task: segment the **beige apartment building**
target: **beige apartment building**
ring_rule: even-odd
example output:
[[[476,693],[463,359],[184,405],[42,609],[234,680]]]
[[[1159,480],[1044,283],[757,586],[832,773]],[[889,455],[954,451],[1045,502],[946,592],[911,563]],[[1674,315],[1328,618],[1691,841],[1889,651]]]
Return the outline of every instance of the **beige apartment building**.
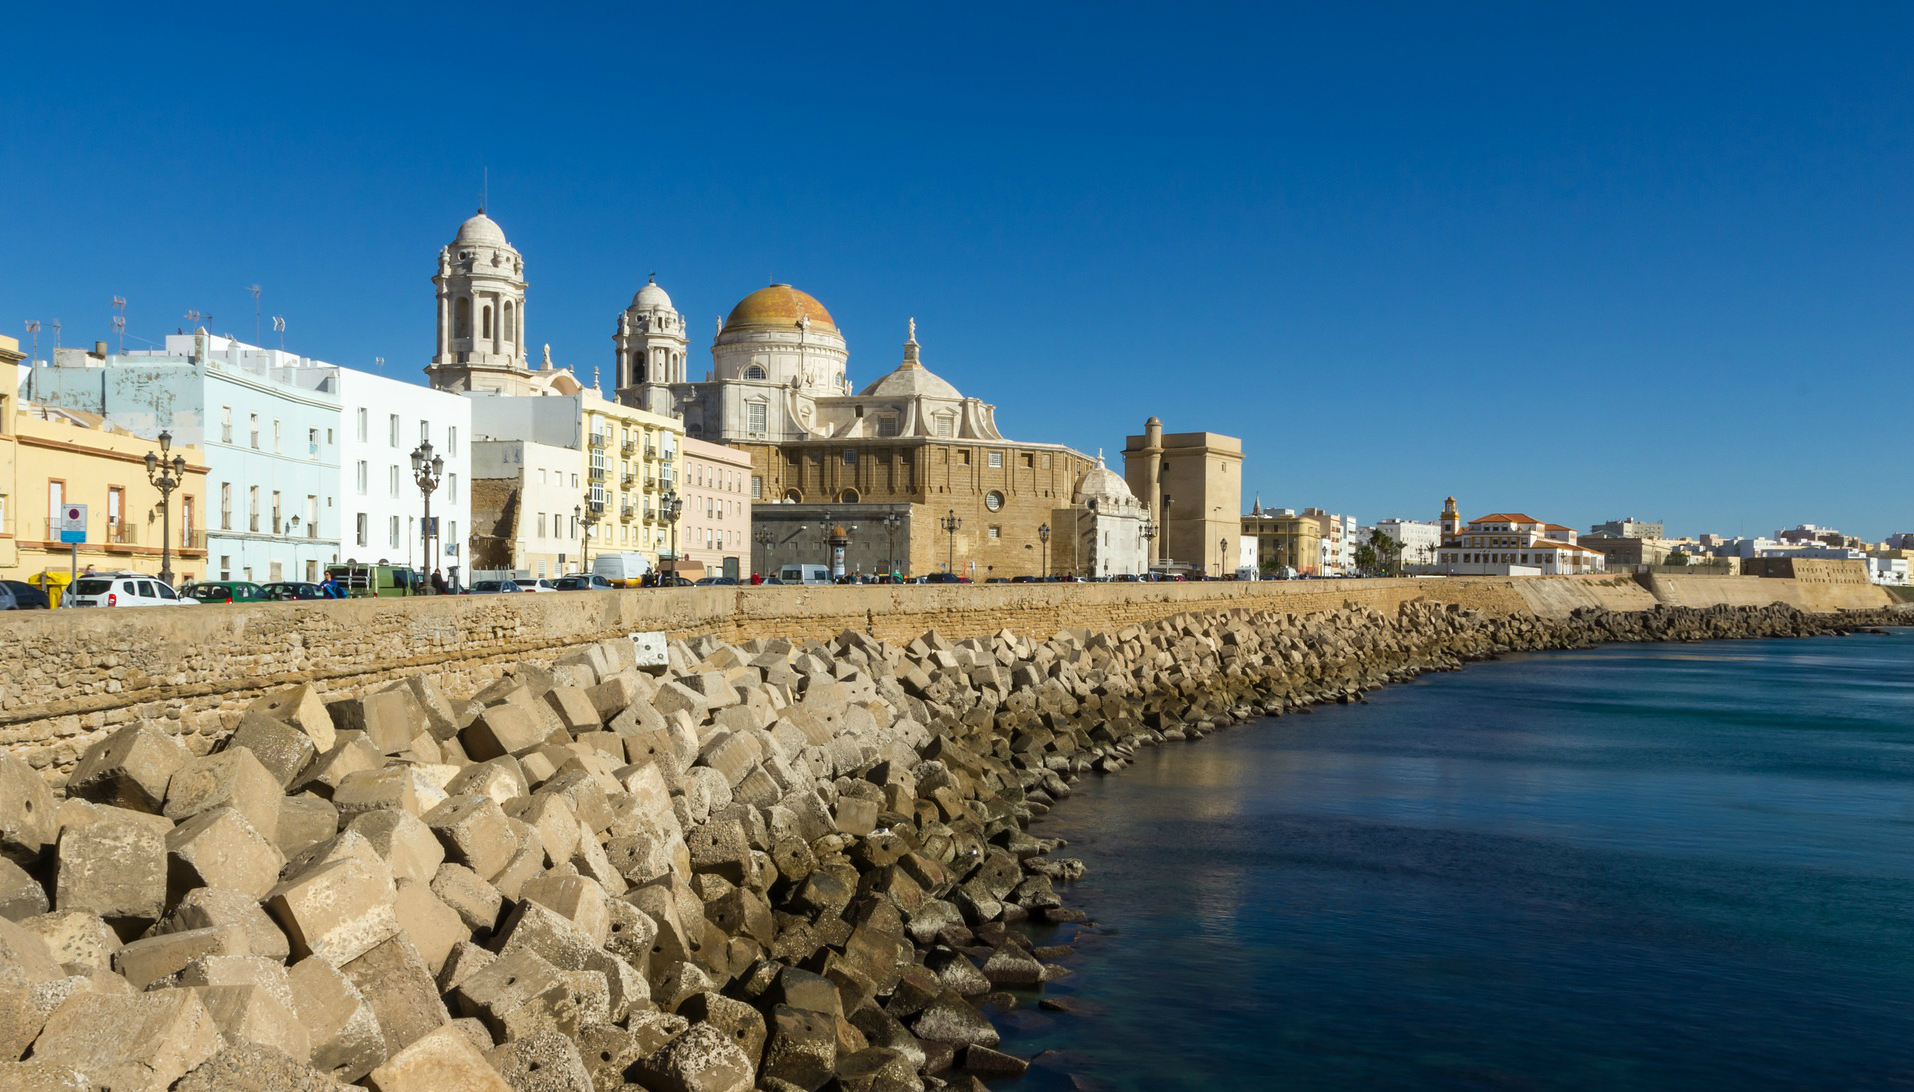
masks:
[[[748,452],[716,443],[688,438],[681,440],[678,487],[682,508],[677,530],[678,572],[688,579],[725,574],[725,560],[733,559],[737,575],[747,579],[752,571],[751,496],[752,459]]]

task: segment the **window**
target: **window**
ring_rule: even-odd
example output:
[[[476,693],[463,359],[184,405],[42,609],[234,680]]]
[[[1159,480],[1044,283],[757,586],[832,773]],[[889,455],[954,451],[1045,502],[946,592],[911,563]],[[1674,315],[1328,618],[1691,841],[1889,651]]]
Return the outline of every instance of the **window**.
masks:
[[[272,450],[276,453],[283,451],[282,440],[282,422],[276,418],[273,422],[273,445]]]
[[[459,338],[466,338],[470,336],[470,298],[462,297],[455,302],[454,329],[453,336]]]
[[[365,496],[368,490],[368,463],[364,460],[359,460],[356,464],[356,490],[358,495]]]
[[[222,530],[232,530],[232,484],[224,482],[220,486],[220,525]],[[226,568],[224,558],[222,560],[222,568]]]
[[[449,458],[456,454],[458,437],[458,429],[454,425],[447,428],[446,441],[446,448],[445,455]]]
[[[222,580],[230,580],[231,576],[230,555],[221,555],[219,559],[219,578]]]
[[[953,436],[954,430],[954,417],[949,414],[938,414],[934,422],[934,436],[947,438]]]
[[[886,438],[898,437],[899,433],[899,419],[893,415],[883,415],[878,418],[877,425],[877,433],[879,437]]]
[[[309,459],[318,460],[320,454],[319,431],[317,428],[310,428],[308,432]]]
[[[536,535],[541,538],[546,536],[546,514],[541,512],[536,515]]]
[[[763,495],[763,480],[762,476],[753,475],[751,479],[751,496],[753,500],[761,500]]]
[[[1004,464],[1002,451],[992,451],[988,453],[988,466],[994,469],[998,469],[1002,468]]]
[[[356,411],[356,440],[363,443],[368,441],[368,409],[359,407]]]
[[[255,486],[248,486],[248,529],[252,532],[258,532],[260,523],[259,510],[259,488]]]
[[[421,419],[419,423],[419,438],[422,443],[429,442],[430,425],[428,420]]]
[[[368,514],[362,512],[355,515],[355,545],[362,547],[367,546],[368,527],[369,519]]]
[[[748,402],[746,406],[746,431],[752,435],[762,435],[766,432],[767,404],[762,402]]]
[[[283,533],[283,529],[281,513],[280,492],[276,490],[271,493],[271,513],[273,534]]]
[[[990,511],[994,512],[998,511],[1003,507],[1004,501],[1004,495],[1000,492],[993,490],[986,494],[984,500],[986,508]]]
[[[395,515],[388,518],[388,538],[390,547],[397,548],[401,542],[400,518]]]
[[[990,525],[987,530],[987,537],[994,540],[1000,538],[1000,526],[996,525]]]
[[[754,364],[747,367],[744,374],[744,378],[748,380],[762,380],[766,378],[766,372],[764,368],[758,365]]]
[[[401,425],[399,415],[389,415],[389,446],[395,448],[400,446]]]
[[[855,468],[857,464],[857,451],[848,449],[842,452],[842,460],[845,467]]]
[[[232,444],[232,408],[228,406],[221,406],[221,440],[225,443]]]
[[[249,415],[250,439],[250,446],[254,449],[260,448],[260,430],[259,415],[255,413]]]
[[[389,467],[389,482],[390,496],[396,498],[400,496],[400,472],[398,467],[395,465]]]
[[[455,498],[458,491],[458,478],[456,473],[448,474],[448,498]]]

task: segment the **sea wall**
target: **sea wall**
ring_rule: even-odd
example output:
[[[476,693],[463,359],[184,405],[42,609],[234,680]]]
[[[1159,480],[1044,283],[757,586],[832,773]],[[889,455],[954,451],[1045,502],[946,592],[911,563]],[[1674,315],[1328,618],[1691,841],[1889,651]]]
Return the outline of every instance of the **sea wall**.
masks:
[[[1781,603],[1812,613],[1878,609],[1893,604],[1893,598],[1884,588],[1869,583],[1829,580],[1823,573],[1815,572],[1800,578],[1763,578],[1743,576],[1696,575],[1655,573],[1647,574],[1647,586],[1655,601],[1669,605],[1702,608],[1718,606],[1750,607]]]
[[[236,726],[246,706],[269,689],[300,682],[328,696],[362,693],[412,675],[431,673],[449,691],[476,691],[517,663],[550,664],[568,652],[633,632],[662,631],[671,637],[827,639],[849,629],[882,640],[906,640],[928,631],[959,639],[1004,631],[1045,635],[1066,627],[1112,630],[1198,610],[1261,609],[1305,613],[1355,604],[1391,613],[1416,597],[1498,616],[1564,617],[1578,609],[1647,610],[1658,598],[1626,576],[1033,585],[703,588],[538,595],[488,596],[13,614],[0,624],[0,748],[54,771],[67,769],[85,747],[117,727],[138,721],[155,724],[201,754]],[[1745,580],[1728,592],[1703,593],[1672,577],[1682,605],[1789,603],[1812,611],[1862,606],[1869,590],[1835,586],[1800,588],[1785,580]]]

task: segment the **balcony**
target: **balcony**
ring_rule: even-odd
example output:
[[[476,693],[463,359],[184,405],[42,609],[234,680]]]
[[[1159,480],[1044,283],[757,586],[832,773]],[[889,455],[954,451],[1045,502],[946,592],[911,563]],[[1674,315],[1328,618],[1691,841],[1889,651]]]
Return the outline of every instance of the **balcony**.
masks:
[[[621,483],[624,488],[629,489],[634,485],[638,477],[635,471],[627,470],[621,474]]]
[[[129,524],[123,521],[110,521],[107,529],[105,542],[109,545],[136,545],[138,541],[137,528],[133,525]]]
[[[594,433],[589,436],[588,443],[592,448],[603,449],[607,447],[609,442],[607,435],[603,433]]]
[[[644,454],[646,459],[654,459],[658,457],[658,450],[655,445],[649,444],[644,445]]]
[[[644,489],[649,492],[656,491],[659,481],[657,477],[648,474],[644,479]]]
[[[628,504],[621,505],[620,515],[623,522],[630,522],[634,519],[636,511],[635,506]]]
[[[232,514],[230,510],[222,510],[220,514],[220,528],[223,530],[231,530],[233,526]]]
[[[636,441],[627,440],[622,443],[620,450],[625,457],[633,456],[636,452],[638,447]]]
[[[255,513],[249,516],[249,523],[248,530],[256,534],[260,529],[261,521],[259,515]]]
[[[606,480],[607,472],[604,467],[591,467],[588,472],[589,481],[598,482],[602,482]]]

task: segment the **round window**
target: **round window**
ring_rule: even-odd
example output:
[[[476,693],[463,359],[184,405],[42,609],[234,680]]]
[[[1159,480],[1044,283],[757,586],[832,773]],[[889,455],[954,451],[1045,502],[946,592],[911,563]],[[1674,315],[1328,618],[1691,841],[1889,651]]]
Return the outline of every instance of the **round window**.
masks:
[[[986,494],[985,501],[987,509],[993,512],[1000,510],[1003,506],[1004,498],[1000,491],[992,491]]]

